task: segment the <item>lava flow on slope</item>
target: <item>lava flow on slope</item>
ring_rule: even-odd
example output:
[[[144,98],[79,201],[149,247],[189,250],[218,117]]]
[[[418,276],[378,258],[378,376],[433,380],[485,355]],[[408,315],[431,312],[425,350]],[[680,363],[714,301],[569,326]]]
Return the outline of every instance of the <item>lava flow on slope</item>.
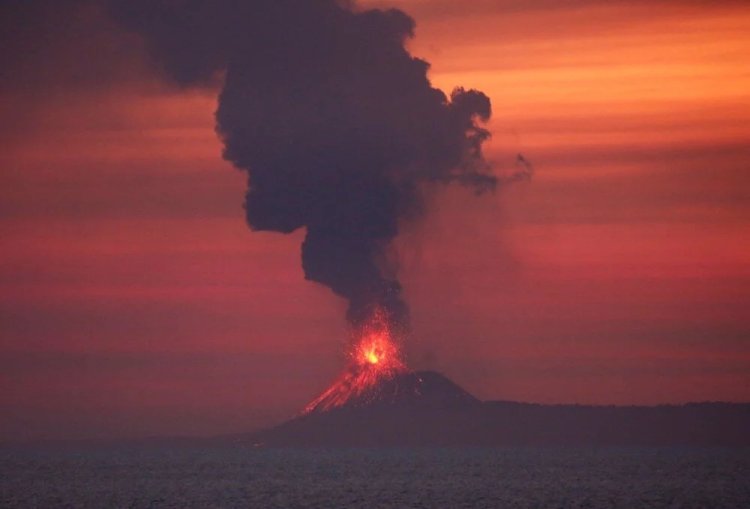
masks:
[[[402,359],[399,344],[383,312],[378,310],[373,315],[370,321],[363,326],[357,333],[349,354],[349,364],[343,374],[326,390],[304,408],[303,414],[321,412],[346,405],[365,403],[376,397],[377,388],[381,383],[407,371],[406,366]]]

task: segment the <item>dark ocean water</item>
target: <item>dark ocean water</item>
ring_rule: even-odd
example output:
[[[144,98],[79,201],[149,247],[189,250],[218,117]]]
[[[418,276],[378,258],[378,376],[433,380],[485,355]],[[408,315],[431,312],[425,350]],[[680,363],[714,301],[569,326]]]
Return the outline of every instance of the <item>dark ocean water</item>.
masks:
[[[750,508],[750,449],[646,448],[584,448],[434,449],[271,450],[236,448],[107,448],[72,451],[0,451],[0,508],[64,508],[68,507],[137,508],[476,508]]]

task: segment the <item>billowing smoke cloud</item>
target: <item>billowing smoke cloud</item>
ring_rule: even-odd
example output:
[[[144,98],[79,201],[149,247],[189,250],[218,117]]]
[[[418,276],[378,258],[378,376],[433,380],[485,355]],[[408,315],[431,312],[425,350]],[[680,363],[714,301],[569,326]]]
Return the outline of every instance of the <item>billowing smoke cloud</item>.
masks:
[[[126,27],[143,35],[147,49],[171,79],[184,86],[200,85],[224,78],[216,115],[217,131],[225,143],[224,157],[249,174],[249,188],[246,198],[247,222],[253,230],[288,233],[304,227],[307,233],[302,248],[302,262],[306,278],[326,285],[350,302],[348,317],[355,325],[379,306],[404,327],[409,319],[389,247],[402,221],[421,213],[420,186],[428,182],[457,182],[483,190],[496,185],[480,149],[490,133],[477,124],[490,119],[490,99],[479,91],[456,88],[448,98],[427,80],[428,63],[410,55],[403,44],[413,35],[414,21],[400,10],[357,10],[352,4],[330,0],[181,0],[110,0],[111,14]]]

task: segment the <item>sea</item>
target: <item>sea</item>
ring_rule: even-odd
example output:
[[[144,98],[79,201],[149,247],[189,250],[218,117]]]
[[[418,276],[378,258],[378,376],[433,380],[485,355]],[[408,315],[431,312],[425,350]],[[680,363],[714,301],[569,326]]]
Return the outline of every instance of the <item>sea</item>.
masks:
[[[750,508],[750,449],[706,448],[520,448],[352,449],[263,449],[247,447],[113,446],[11,448],[0,450],[0,508],[449,508]]]

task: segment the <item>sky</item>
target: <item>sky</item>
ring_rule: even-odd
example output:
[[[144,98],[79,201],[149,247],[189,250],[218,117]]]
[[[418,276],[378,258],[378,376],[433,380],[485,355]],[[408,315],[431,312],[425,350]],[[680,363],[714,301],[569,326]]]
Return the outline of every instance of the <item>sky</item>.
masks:
[[[483,90],[492,100],[491,138],[484,151],[499,175],[512,171],[519,152],[534,165],[534,177],[480,196],[460,187],[438,186],[430,191],[424,216],[403,226],[397,241],[404,295],[412,309],[412,332],[404,346],[411,368],[438,370],[480,398],[550,403],[645,404],[750,400],[750,68],[750,7],[742,2],[664,1],[660,2],[375,0],[359,2],[359,7],[399,7],[418,23],[409,51],[431,63],[431,84],[449,93],[456,85]],[[305,280],[300,263],[301,230],[288,235],[248,230],[243,209],[246,177],[223,158],[214,118],[219,84],[198,88],[175,86],[148,60],[142,40],[118,26],[95,5],[42,2],[34,18],[3,16],[0,22],[0,243],[0,440],[213,434],[253,430],[293,416],[335,378],[345,365],[346,304],[326,287]]]

